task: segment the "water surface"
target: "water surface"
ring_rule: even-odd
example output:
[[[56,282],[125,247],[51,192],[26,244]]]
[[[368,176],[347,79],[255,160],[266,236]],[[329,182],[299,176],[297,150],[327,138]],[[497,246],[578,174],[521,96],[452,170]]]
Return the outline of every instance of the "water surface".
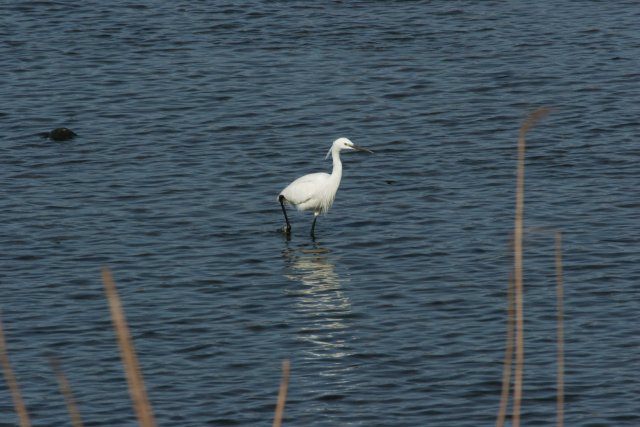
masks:
[[[113,268],[159,426],[269,425],[273,416],[282,359],[290,358],[292,371],[284,425],[331,426],[476,426],[494,423],[500,394],[515,180],[516,141],[520,124],[531,111],[546,104],[555,110],[529,133],[526,184],[525,284],[526,350],[523,421],[527,427],[555,423],[555,290],[553,232],[562,229],[565,277],[566,426],[636,426],[640,421],[638,219],[639,53],[638,10],[633,3],[569,2],[261,2],[26,2],[5,6],[2,34],[0,176],[2,187],[0,280],[2,315],[11,359],[35,426],[68,424],[66,409],[47,360],[57,354],[73,388],[87,426],[135,425],[100,277],[101,266]],[[331,169],[323,158],[332,141],[343,135],[376,154],[345,154],[343,181],[332,211],[318,220],[315,242],[308,235],[312,216],[292,213],[293,233],[290,240],[277,231],[284,222],[275,196],[298,175]],[[57,144],[34,135],[60,126],[69,127],[80,135],[73,141]],[[7,387],[0,388],[0,426],[17,424]]]

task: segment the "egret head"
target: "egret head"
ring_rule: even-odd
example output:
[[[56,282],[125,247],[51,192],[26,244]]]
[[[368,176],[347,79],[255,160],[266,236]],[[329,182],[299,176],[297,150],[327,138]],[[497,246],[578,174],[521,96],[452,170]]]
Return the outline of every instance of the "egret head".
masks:
[[[348,139],[348,138],[343,137],[336,139],[333,143],[331,148],[328,152],[325,158],[326,159],[331,155],[334,150],[338,152],[342,150],[348,150],[361,151],[369,153],[374,153],[367,149],[358,146]]]

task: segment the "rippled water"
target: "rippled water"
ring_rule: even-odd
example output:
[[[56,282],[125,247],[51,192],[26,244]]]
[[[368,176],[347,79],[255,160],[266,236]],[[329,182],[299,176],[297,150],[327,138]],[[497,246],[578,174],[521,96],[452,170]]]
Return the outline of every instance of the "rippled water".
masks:
[[[284,425],[329,426],[473,426],[494,424],[499,400],[503,357],[510,232],[512,228],[517,131],[527,114],[542,104],[555,107],[528,136],[525,254],[526,361],[523,410],[524,426],[555,423],[555,292],[553,231],[562,229],[565,278],[566,426],[634,426],[640,424],[640,340],[638,332],[640,305],[638,168],[640,11],[633,2],[255,2],[63,2],[25,1],[5,5],[1,47],[1,185],[3,208],[0,213],[2,316],[12,362],[35,426],[68,424],[65,405],[48,362],[51,355],[59,356],[87,426],[135,425],[100,278],[101,266],[113,268],[159,426],[268,425],[273,416],[282,359],[291,358],[292,369]],[[284,223],[276,196],[291,180],[304,173],[331,169],[324,156],[332,141],[343,135],[376,154],[345,154],[343,183],[331,213],[318,219],[315,242],[307,236],[312,216],[292,213],[293,233],[289,240],[277,231]],[[80,137],[58,144],[35,135],[59,126],[71,127]],[[0,387],[0,426],[17,424],[8,390]]]

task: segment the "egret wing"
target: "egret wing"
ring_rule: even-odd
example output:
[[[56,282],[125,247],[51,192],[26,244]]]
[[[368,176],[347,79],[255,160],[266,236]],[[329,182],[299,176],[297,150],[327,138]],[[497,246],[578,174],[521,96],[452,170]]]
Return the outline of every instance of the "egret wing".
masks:
[[[301,209],[305,210],[314,208],[314,197],[323,187],[330,175],[326,173],[313,173],[300,177],[287,186],[280,194],[284,196],[287,201]]]

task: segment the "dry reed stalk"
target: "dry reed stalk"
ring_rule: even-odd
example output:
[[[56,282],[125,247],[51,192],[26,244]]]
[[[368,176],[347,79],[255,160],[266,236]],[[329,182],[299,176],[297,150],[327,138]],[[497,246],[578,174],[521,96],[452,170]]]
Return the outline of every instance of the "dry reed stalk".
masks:
[[[150,403],[148,399],[141,372],[139,366],[131,337],[129,333],[124,312],[122,308],[112,276],[110,269],[106,267],[102,269],[102,276],[108,301],[109,301],[112,319],[117,336],[130,393],[138,421],[141,427],[155,427],[155,421]]]
[[[25,405],[22,398],[16,378],[12,370],[6,345],[2,323],[0,318],[0,362],[2,365],[5,377],[12,396],[15,410],[18,415],[21,427],[31,427],[30,419]]]
[[[516,187],[516,199],[514,229],[514,272],[515,294],[516,346],[516,360],[514,378],[514,389],[513,408],[512,427],[520,427],[520,413],[522,394],[522,386],[524,359],[523,314],[523,284],[522,261],[523,222],[524,202],[524,185],[526,134],[533,124],[549,112],[550,108],[542,108],[531,113],[520,129],[518,141],[518,153]]]
[[[284,359],[282,363],[282,378],[279,390],[276,409],[273,423],[273,427],[280,427],[282,422],[288,387],[289,377],[289,370],[290,364],[288,359]]]
[[[556,278],[557,316],[557,427],[563,427],[564,423],[564,337],[563,314],[563,281],[562,260],[561,237],[561,232],[556,230],[555,239]]]
[[[498,414],[496,423],[496,427],[503,427],[505,422],[506,415],[509,396],[511,374],[513,354],[514,326],[514,290],[513,271],[509,275],[509,280],[507,294],[507,334],[505,346],[505,353],[503,365],[503,372],[501,396]]]
[[[71,419],[73,427],[82,427],[83,425],[79,411],[69,383],[60,366],[59,360],[56,358],[51,358],[51,362],[52,368],[57,378],[60,390],[65,399],[66,403]]]

